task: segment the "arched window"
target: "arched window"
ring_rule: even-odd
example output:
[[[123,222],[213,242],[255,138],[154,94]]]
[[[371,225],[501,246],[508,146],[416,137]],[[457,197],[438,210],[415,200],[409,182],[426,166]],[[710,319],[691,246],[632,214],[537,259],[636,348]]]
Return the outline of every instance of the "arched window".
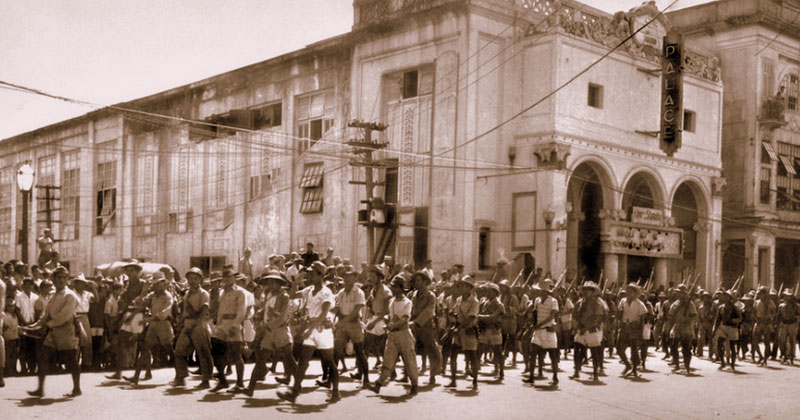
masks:
[[[800,77],[795,72],[785,75],[781,83],[781,87],[783,88],[783,94],[786,98],[786,109],[796,112],[800,111],[800,104],[799,100],[800,96]]]

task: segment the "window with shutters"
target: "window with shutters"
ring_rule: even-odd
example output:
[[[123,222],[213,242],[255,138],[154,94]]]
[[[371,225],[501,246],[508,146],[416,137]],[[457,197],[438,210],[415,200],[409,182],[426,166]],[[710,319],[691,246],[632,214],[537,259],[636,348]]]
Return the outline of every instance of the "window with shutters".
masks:
[[[116,156],[114,152],[116,141],[111,141],[99,145],[97,151],[97,164],[95,172],[95,189],[96,193],[95,232],[96,235],[108,235],[114,233],[116,214],[117,190],[117,163]]]
[[[296,135],[301,139],[298,145],[298,153],[301,154],[313,146],[334,127],[335,119],[335,97],[333,88],[332,89],[296,97],[295,119]]]
[[[305,214],[318,213],[323,211],[323,187],[324,167],[322,162],[306,163],[303,170],[303,174],[301,179],[300,186],[303,192],[300,209],[300,213]]]
[[[794,73],[790,73],[785,76],[781,84],[781,88],[783,89],[783,94],[786,99],[786,109],[795,112],[800,112],[800,103],[797,102],[800,100],[800,76]]]
[[[60,202],[61,212],[60,222],[61,228],[61,235],[59,239],[63,241],[70,241],[79,239],[80,201],[80,159],[79,150],[73,150],[62,154],[61,204]]]
[[[5,246],[7,247],[12,245],[12,209],[11,205],[12,201],[12,193],[14,189],[14,181],[12,175],[14,172],[11,167],[0,169],[0,207],[0,222],[0,246]]]

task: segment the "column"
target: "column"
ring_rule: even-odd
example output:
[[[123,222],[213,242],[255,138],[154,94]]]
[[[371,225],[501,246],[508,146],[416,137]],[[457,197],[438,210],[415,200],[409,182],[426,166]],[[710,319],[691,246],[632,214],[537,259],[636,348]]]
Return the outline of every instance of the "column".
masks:
[[[616,254],[612,254],[608,253],[604,255],[604,275],[607,280],[608,278],[608,283],[611,284],[619,282],[619,256]]]
[[[666,288],[668,285],[668,260],[665,258],[655,258],[654,275],[655,283],[656,287],[662,285]]]

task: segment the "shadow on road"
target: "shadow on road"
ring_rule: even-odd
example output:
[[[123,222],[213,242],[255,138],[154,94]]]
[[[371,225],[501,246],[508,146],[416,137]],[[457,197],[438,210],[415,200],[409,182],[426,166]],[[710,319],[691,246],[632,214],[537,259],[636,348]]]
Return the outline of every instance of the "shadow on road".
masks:
[[[234,395],[235,394],[225,392],[221,393],[206,393],[198,402],[210,402],[229,401],[233,399]]]
[[[60,398],[47,398],[29,397],[31,398],[17,399],[19,400],[11,399],[8,400],[12,401],[17,401],[17,406],[22,407],[49,406],[53,404],[67,402],[73,400],[73,398],[64,397]]]
[[[164,395],[169,396],[177,396],[188,395],[198,391],[198,390],[190,388],[175,387],[171,387],[164,390]]]
[[[552,384],[554,385],[547,384],[549,385],[533,385],[533,389],[534,388],[538,391],[552,392],[560,390],[557,384]]]
[[[121,389],[130,390],[144,390],[153,389],[161,386],[163,385],[155,384],[148,384],[146,385],[140,384],[136,385],[132,385],[127,387],[120,387]]]
[[[243,407],[246,408],[267,408],[276,406],[280,404],[282,400],[278,398],[268,398],[264,399],[254,398],[246,398]]]

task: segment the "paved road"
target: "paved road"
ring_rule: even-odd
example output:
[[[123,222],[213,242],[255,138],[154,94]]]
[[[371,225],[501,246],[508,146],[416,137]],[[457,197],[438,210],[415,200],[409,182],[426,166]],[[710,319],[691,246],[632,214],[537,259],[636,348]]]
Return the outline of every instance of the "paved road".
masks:
[[[8,378],[6,387],[0,390],[0,418],[7,419],[200,419],[298,418],[343,419],[348,415],[379,420],[398,419],[449,419],[498,418],[513,419],[549,418],[634,419],[718,418],[775,419],[793,418],[800,407],[800,367],[783,366],[776,363],[766,369],[744,362],[735,373],[717,370],[717,366],[703,359],[694,359],[695,376],[673,374],[660,358],[661,354],[652,352],[647,366],[651,369],[639,380],[620,378],[622,367],[615,358],[606,362],[607,377],[601,377],[600,383],[568,380],[572,361],[562,361],[561,383],[557,389],[548,387],[545,380],[533,387],[521,383],[521,369],[509,369],[503,384],[492,383],[491,367],[484,366],[479,392],[467,390],[467,380],[461,380],[456,390],[422,387],[419,395],[409,400],[402,385],[395,382],[383,388],[380,395],[359,388],[358,382],[348,379],[341,384],[342,401],[333,405],[326,405],[327,390],[313,388],[313,378],[320,374],[319,362],[314,361],[304,384],[306,391],[293,406],[277,398],[276,391],[282,388],[271,377],[258,388],[254,397],[170,388],[168,384],[174,374],[171,369],[155,370],[153,379],[135,388],[123,382],[106,380],[102,373],[87,373],[82,376],[83,396],[72,400],[59,397],[71,389],[70,376],[64,375],[49,378],[46,387],[47,397],[42,399],[27,398],[26,390],[35,388],[35,378]]]

